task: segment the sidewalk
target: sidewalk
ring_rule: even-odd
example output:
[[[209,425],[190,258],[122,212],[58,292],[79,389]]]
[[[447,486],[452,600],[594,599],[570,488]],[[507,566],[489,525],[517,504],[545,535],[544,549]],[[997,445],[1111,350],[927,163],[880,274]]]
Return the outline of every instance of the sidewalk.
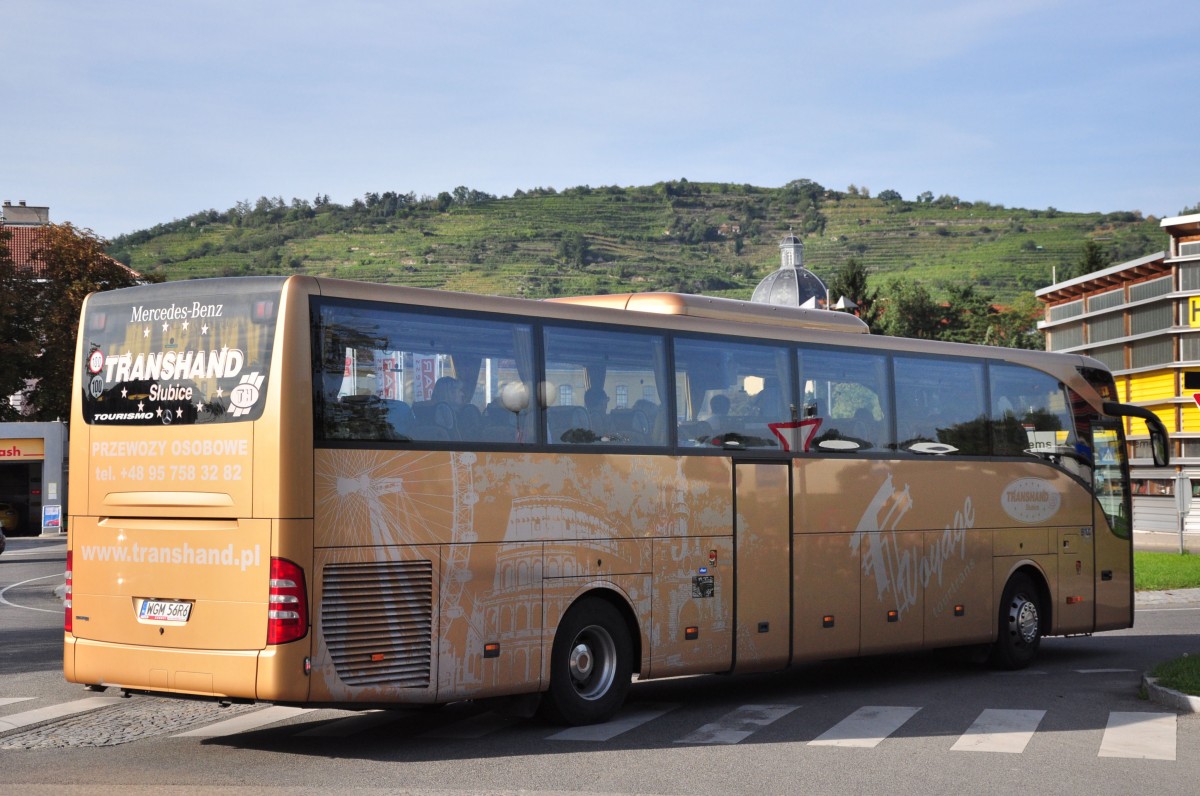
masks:
[[[1176,532],[1164,532],[1142,531],[1135,530],[1133,533],[1134,549],[1138,551],[1171,552],[1180,552],[1180,534]],[[1192,533],[1183,534],[1184,542],[1184,549],[1189,553],[1200,553],[1200,534]]]

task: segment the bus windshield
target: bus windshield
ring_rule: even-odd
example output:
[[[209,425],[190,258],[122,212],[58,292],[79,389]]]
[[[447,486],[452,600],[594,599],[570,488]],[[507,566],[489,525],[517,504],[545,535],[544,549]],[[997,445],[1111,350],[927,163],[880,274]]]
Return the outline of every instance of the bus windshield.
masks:
[[[227,283],[211,280],[156,285],[91,296],[87,305],[81,333],[83,337],[82,410],[88,424],[153,425],[189,424],[254,420],[260,415],[267,387],[266,382],[282,278],[250,278],[236,293],[229,290]]]

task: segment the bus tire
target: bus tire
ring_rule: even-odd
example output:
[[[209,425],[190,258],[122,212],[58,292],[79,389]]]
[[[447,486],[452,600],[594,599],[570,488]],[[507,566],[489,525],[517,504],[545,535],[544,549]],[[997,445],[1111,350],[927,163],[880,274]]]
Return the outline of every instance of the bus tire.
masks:
[[[999,609],[999,625],[997,639],[992,648],[990,659],[991,664],[998,668],[1013,670],[1025,668],[1035,659],[1040,644],[1042,615],[1041,596],[1032,579],[1027,574],[1017,573],[1012,576],[1005,588]]]
[[[582,600],[571,607],[560,622],[552,648],[550,685],[540,707],[543,717],[553,722],[572,726],[599,723],[609,720],[623,704],[632,677],[632,647],[627,626],[616,607],[603,600],[592,598]]]

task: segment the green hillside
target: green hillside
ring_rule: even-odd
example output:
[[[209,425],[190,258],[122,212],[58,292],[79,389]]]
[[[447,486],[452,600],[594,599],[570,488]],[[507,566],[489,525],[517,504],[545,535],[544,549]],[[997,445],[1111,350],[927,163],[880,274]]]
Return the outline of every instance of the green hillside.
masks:
[[[373,192],[350,204],[264,198],[223,211],[210,210],[114,239],[108,252],[140,272],[176,279],[239,274],[305,273],[497,295],[545,296],[656,289],[748,298],[758,281],[779,265],[778,243],[790,230],[804,237],[806,266],[825,279],[851,256],[865,264],[878,287],[897,277],[918,280],[936,292],[942,285],[966,281],[1003,303],[1050,283],[1054,267],[1059,274],[1079,260],[1086,240],[1098,243],[1114,263],[1164,249],[1167,241],[1156,220],[1133,212],[1102,214],[1009,208],[950,196],[900,199],[891,190],[873,198],[856,189],[833,191],[805,179],[777,188],[679,181],[644,187],[534,189],[499,198],[461,187],[435,197]]]

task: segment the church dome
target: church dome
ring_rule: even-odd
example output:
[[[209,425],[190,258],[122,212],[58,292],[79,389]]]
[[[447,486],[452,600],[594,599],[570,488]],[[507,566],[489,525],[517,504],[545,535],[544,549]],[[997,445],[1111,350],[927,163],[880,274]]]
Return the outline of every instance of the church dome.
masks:
[[[790,306],[822,306],[827,300],[827,288],[820,278],[803,266],[803,242],[793,234],[789,234],[780,242],[781,258],[781,265],[779,269],[765,277],[754,290],[751,301],[759,303]]]

